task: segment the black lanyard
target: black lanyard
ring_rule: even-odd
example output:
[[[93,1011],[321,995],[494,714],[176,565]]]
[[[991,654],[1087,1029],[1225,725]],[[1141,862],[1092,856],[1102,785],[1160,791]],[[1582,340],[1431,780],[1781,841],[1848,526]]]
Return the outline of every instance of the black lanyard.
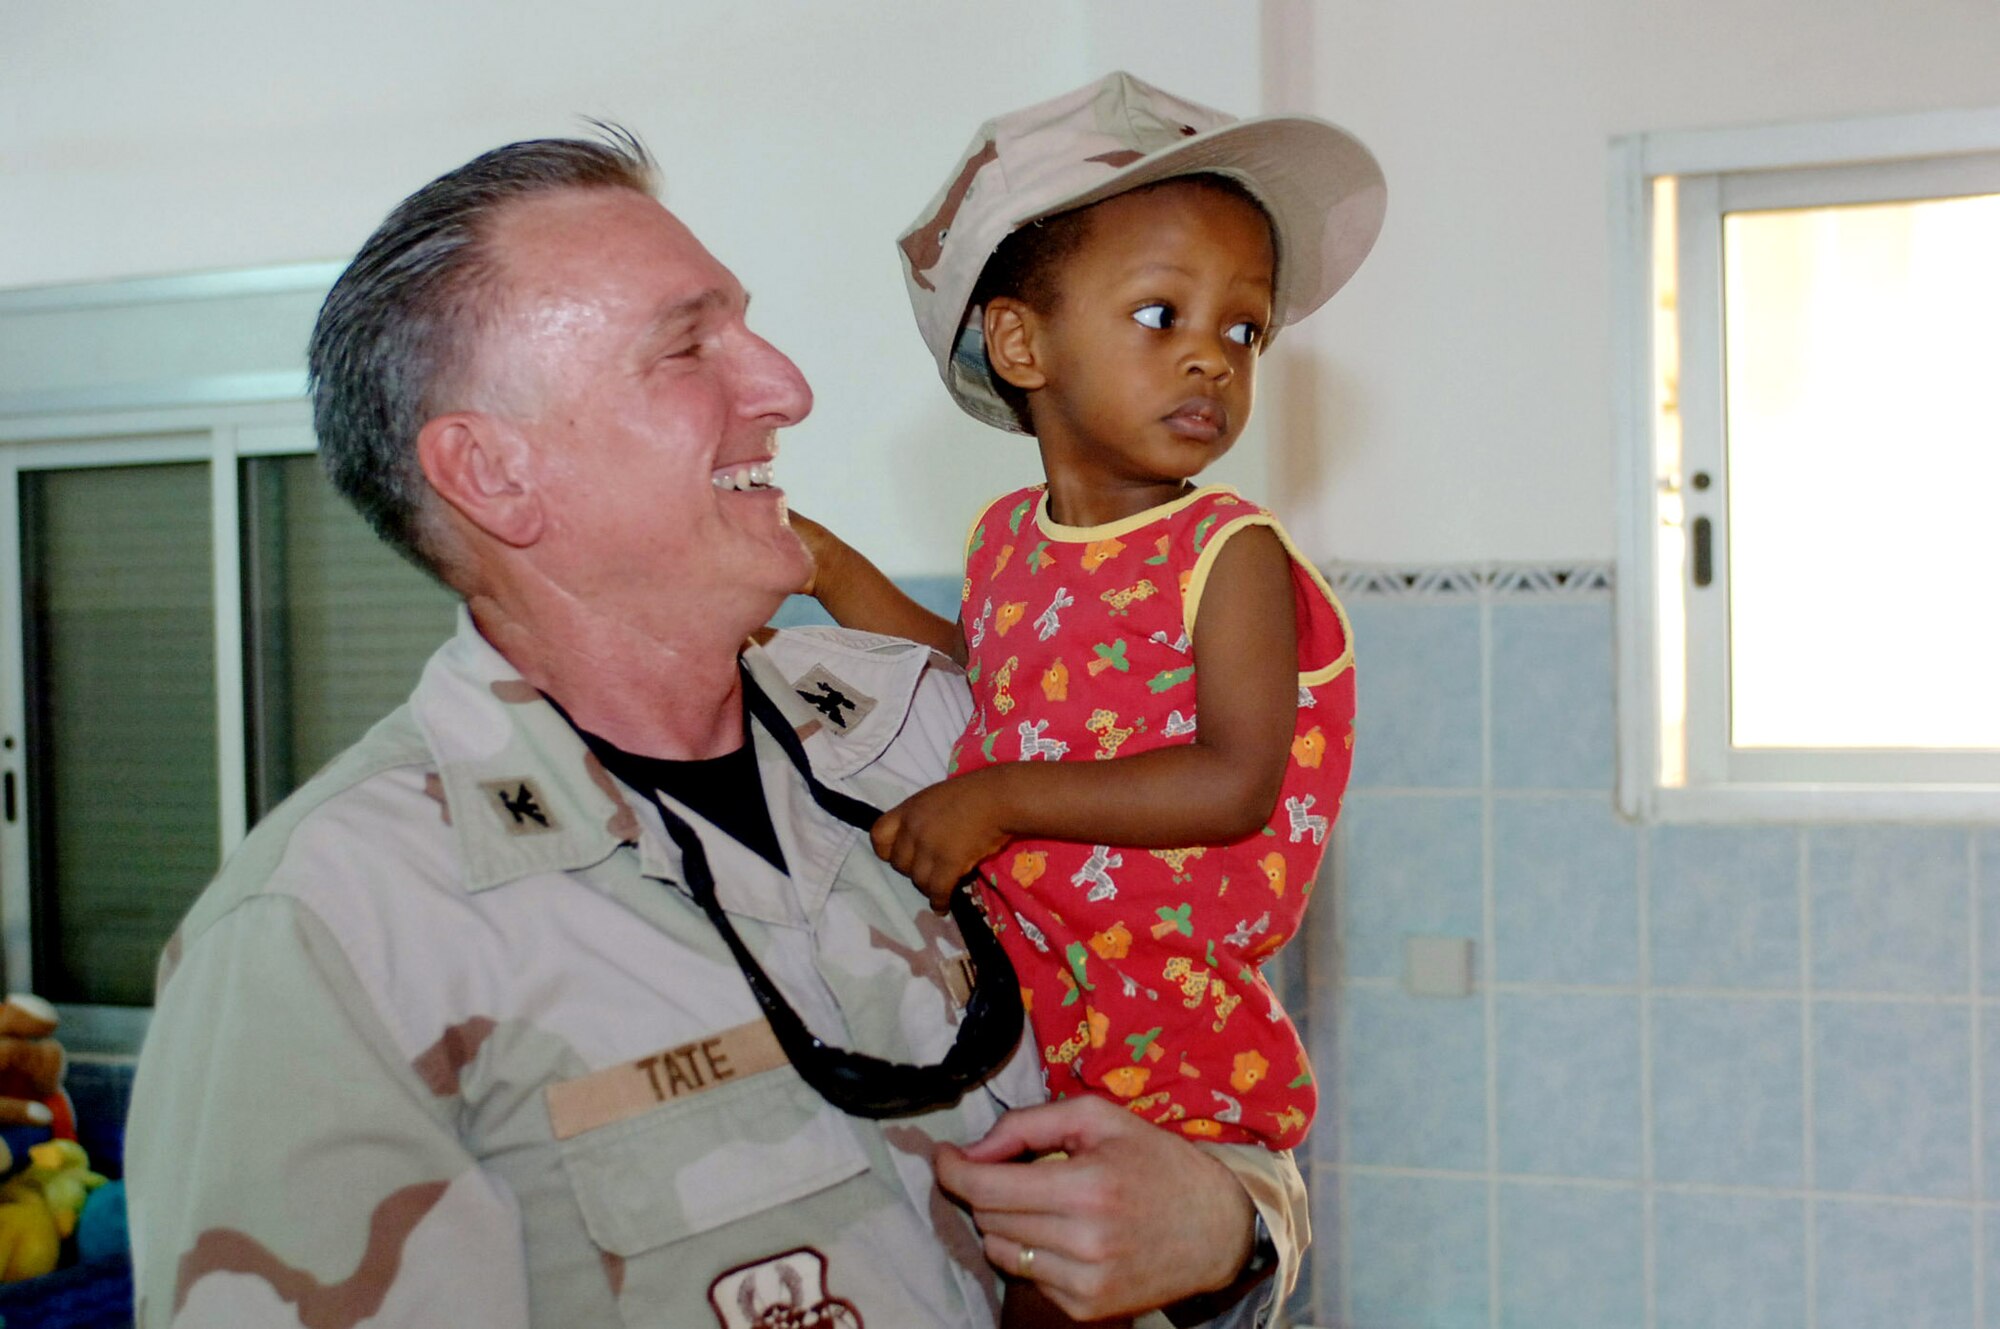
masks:
[[[985,1081],[1009,1058],[1019,1040],[1025,1019],[1016,974],[981,912],[964,888],[953,893],[950,905],[978,980],[963,1013],[955,1042],[943,1061],[926,1067],[897,1063],[825,1043],[809,1031],[779,989],[752,956],[717,901],[714,878],[697,833],[649,788],[646,792],[680,853],[685,886],[726,943],[779,1043],[801,1078],[827,1101],[851,1115],[878,1118],[918,1113],[953,1104],[969,1089]],[[739,664],[746,710],[778,741],[822,811],[866,833],[883,813],[868,803],[828,787],[816,778],[797,734],[776,706]],[[746,724],[745,742],[754,742]]]

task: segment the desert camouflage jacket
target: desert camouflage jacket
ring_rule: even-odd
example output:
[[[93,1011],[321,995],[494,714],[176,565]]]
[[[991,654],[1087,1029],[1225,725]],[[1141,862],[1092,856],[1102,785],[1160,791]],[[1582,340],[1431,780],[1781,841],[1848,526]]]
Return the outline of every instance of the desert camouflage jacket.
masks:
[[[192,910],[163,956],[156,1010],[137,1073],[128,1148],[140,1328],[727,1326],[991,1326],[999,1292],[971,1224],[933,1185],[934,1142],[976,1139],[1007,1108],[1043,1097],[1033,1057],[1018,1055],[986,1086],[948,1109],[879,1123],[846,1116],[826,1104],[791,1071],[716,931],[679,886],[679,858],[650,804],[612,780],[564,721],[461,616],[458,634],[434,655],[411,699],[258,826]],[[690,812],[733,924],[809,1026],[826,1040],[904,1062],[934,1062],[949,1048],[964,990],[957,932],[866,848],[865,836],[818,809],[775,742],[753,724],[760,768],[789,877]],[[744,659],[794,725],[821,780],[884,807],[936,778],[969,710],[962,678],[911,644],[824,629],[779,634]],[[1280,1274],[1230,1318],[1258,1324],[1291,1278],[1304,1240],[1303,1198],[1291,1159],[1247,1147],[1217,1151],[1249,1185],[1282,1256]]]

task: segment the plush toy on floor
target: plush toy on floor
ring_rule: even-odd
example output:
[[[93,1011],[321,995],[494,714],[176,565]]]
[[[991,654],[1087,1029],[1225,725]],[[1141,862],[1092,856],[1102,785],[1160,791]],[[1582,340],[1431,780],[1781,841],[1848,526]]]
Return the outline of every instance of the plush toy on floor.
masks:
[[[52,1004],[32,994],[14,993],[0,1003],[0,1126],[25,1125],[46,1127],[58,1138],[75,1137],[74,1112],[62,1087],[65,1057],[61,1044],[52,1037],[58,1025],[58,1015]]]
[[[61,1086],[65,1061],[62,1046],[53,1038],[58,1014],[48,1002],[29,994],[10,994],[0,1005],[0,1110],[0,1123],[42,1128],[56,1137],[28,1147],[29,1167],[0,1186],[0,1282],[13,1282],[52,1271],[59,1261],[62,1241],[73,1232],[87,1195],[105,1179],[89,1169],[87,1154],[75,1141],[74,1112]],[[0,1177],[13,1169],[14,1152],[0,1139]]]
[[[12,1282],[45,1274],[56,1268],[63,1241],[75,1231],[89,1193],[106,1182],[106,1178],[90,1170],[85,1150],[73,1140],[50,1140],[29,1149],[30,1166],[0,1187],[0,1282]]]

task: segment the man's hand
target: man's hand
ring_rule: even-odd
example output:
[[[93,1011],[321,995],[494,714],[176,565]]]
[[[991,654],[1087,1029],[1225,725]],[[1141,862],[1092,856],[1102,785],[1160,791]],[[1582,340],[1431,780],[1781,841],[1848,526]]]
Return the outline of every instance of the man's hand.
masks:
[[[944,912],[954,888],[977,864],[999,850],[1008,838],[999,823],[999,805],[986,771],[949,781],[922,790],[879,817],[870,834],[876,854],[914,882],[930,900],[934,910]]]
[[[983,1139],[962,1150],[943,1145],[935,1158],[939,1184],[968,1203],[982,1232],[987,1258],[1001,1271],[1030,1278],[1072,1318],[1086,1321],[1161,1307],[1233,1283],[1251,1254],[1256,1209],[1230,1170],[1185,1140],[1103,1100],[1085,1097],[1009,1112]],[[1066,1151],[1066,1159],[1028,1162],[1010,1160],[1057,1150]],[[1034,1251],[1024,1269],[1022,1248]]]

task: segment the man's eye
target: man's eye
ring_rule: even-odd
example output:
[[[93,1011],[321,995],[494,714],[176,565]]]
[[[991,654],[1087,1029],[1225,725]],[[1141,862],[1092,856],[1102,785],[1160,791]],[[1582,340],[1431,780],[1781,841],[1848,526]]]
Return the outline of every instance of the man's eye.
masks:
[[[1262,331],[1255,322],[1245,321],[1230,326],[1225,333],[1228,338],[1240,345],[1251,347],[1258,345],[1262,337]]]
[[[1133,319],[1144,327],[1155,330],[1164,330],[1172,325],[1173,312],[1170,306],[1162,303],[1155,303],[1138,308],[1132,315]]]

